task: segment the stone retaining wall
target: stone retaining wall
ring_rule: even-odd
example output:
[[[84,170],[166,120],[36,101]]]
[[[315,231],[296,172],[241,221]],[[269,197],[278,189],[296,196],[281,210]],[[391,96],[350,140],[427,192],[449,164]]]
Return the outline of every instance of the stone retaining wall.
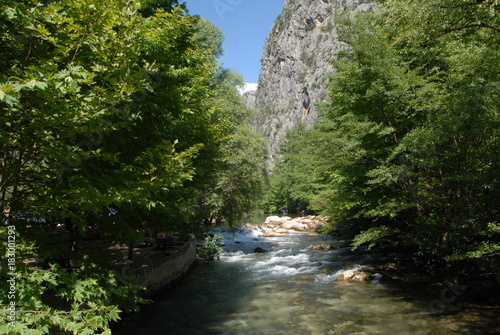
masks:
[[[142,294],[146,297],[152,297],[163,292],[165,290],[169,288],[187,274],[194,265],[196,261],[196,243],[194,238],[184,244],[183,248],[179,252],[165,257],[162,262],[153,267],[151,267],[135,270],[132,274],[136,277],[135,284],[137,285],[146,287],[146,291]]]

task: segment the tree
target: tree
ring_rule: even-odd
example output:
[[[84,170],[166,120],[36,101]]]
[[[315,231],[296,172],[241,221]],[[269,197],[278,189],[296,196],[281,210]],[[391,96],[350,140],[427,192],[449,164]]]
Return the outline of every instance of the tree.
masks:
[[[244,84],[242,77],[230,70],[223,69],[217,75],[212,85],[216,93],[215,100],[229,128],[225,139],[220,148],[223,153],[217,179],[212,192],[207,192],[209,196],[206,200],[207,206],[211,208],[212,218],[226,221],[231,225],[244,214],[251,212],[259,205],[267,185],[267,172],[266,161],[268,144],[266,139],[250,127],[250,120],[251,112],[247,107],[243,98],[238,91]]]
[[[317,195],[321,193],[323,184],[321,177],[318,173],[318,166],[319,162],[318,153],[317,132],[313,129],[306,129],[304,124],[299,124],[288,132],[283,144],[280,153],[282,157],[277,163],[272,172],[271,184],[271,188],[269,192],[266,206],[268,211],[273,212],[278,211],[281,207],[286,206],[291,213],[299,213],[303,211],[316,210],[321,197]]]
[[[157,229],[180,229],[199,218],[197,211],[203,188],[214,179],[222,139],[217,132],[225,127],[214,106],[209,84],[218,69],[215,53],[217,42],[210,44],[209,37],[198,35],[198,19],[187,15],[173,0],[158,3],[119,0],[97,1],[90,0],[80,1],[65,0],[58,2],[3,1],[1,9],[0,106],[2,110],[0,192],[4,208],[10,208],[9,226],[16,230],[16,256],[25,255],[44,258],[51,264],[44,268],[17,264],[16,299],[18,317],[16,327],[12,328],[5,322],[1,327],[5,332],[21,334],[36,329],[33,333],[68,332],[83,334],[109,331],[109,321],[118,319],[120,310],[134,310],[142,300],[137,296],[138,288],[122,281],[109,262],[82,241],[86,234],[95,233],[117,242],[132,244],[139,239],[136,231],[144,220]],[[67,222],[63,231],[55,227],[55,220]],[[0,236],[6,239],[9,229],[2,224]],[[8,292],[7,281],[2,279],[2,292]],[[4,267],[1,274],[4,279],[10,276]],[[0,252],[7,255],[6,246],[2,244]],[[2,305],[9,301],[2,294]]]
[[[3,23],[2,46],[2,85],[0,94],[2,107],[2,165],[0,190],[4,201],[9,200],[14,211],[18,203],[23,203],[23,211],[36,211],[35,207],[43,207],[44,191],[33,186],[42,185],[48,178],[42,176],[58,177],[51,163],[57,161],[65,164],[68,170],[79,164],[74,154],[79,148],[67,146],[69,141],[75,142],[77,136],[98,131],[105,132],[110,126],[106,118],[115,113],[117,105],[127,100],[132,92],[146,85],[141,73],[128,71],[137,62],[139,42],[132,30],[139,29],[140,19],[134,15],[133,6],[127,11],[122,11],[125,2],[111,2],[107,11],[89,2],[74,6],[69,2],[36,5],[36,3],[7,1],[2,8]],[[37,196],[42,199],[36,199],[37,206],[25,207],[28,203],[34,203]],[[129,26],[131,30],[117,29],[120,25]]]
[[[419,9],[400,1],[389,1],[390,9],[387,23],[389,27],[400,26],[400,32],[394,35],[395,46],[411,56],[411,65],[420,70],[420,74],[437,87],[440,99],[438,107],[428,113],[426,122],[423,127],[412,132],[405,140],[398,152],[399,157],[404,157],[415,173],[415,190],[422,192],[417,196],[420,213],[418,225],[426,228],[416,243],[424,252],[448,260],[476,257],[498,250],[498,211],[490,209],[498,207],[499,193],[494,191],[497,187],[498,163],[496,158],[498,154],[499,104],[497,93],[499,78],[498,64],[500,60],[497,52],[499,45],[498,29],[500,22],[498,18],[499,4],[495,1],[466,1],[460,2],[444,1],[425,1]],[[417,24],[415,15],[425,12],[427,25]]]
[[[280,179],[295,181],[289,190],[302,188],[301,179],[309,175],[308,184],[315,182],[318,195],[313,203],[324,212],[332,216],[332,224],[353,223],[361,232],[353,241],[354,246],[396,245],[411,246],[430,261],[446,262],[491,253],[499,249],[498,206],[498,155],[499,103],[498,96],[499,69],[498,5],[496,1],[423,1],[383,0],[374,12],[357,13],[352,19],[345,19],[339,38],[350,47],[333,60],[336,70],[329,83],[330,101],[321,112],[321,118],[309,135],[290,142],[277,171],[285,175]],[[313,172],[308,174],[301,167],[307,152],[315,155]]]

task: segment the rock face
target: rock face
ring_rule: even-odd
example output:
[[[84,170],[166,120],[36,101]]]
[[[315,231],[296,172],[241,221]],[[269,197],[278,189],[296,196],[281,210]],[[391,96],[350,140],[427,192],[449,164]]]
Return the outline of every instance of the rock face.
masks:
[[[256,91],[248,91],[243,94],[243,96],[245,99],[247,107],[251,108],[255,108]]]
[[[335,71],[330,62],[337,52],[345,49],[346,45],[338,40],[336,16],[343,12],[351,12],[371,9],[372,1],[354,0],[285,0],[283,11],[276,20],[266,41],[263,53],[262,64],[257,91],[255,97],[251,96],[246,97],[249,105],[253,104],[257,110],[253,123],[254,128],[267,136],[270,140],[270,157],[269,161],[272,169],[281,142],[287,131],[299,123],[303,123],[309,128],[317,118],[317,104],[326,100],[326,87],[328,75]]]

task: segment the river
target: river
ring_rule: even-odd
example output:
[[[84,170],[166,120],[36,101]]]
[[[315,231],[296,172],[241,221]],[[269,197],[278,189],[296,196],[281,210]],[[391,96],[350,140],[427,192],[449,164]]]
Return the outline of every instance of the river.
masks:
[[[335,280],[343,271],[349,269],[366,269],[380,255],[353,253],[348,245],[348,241],[340,237],[325,238],[297,232],[274,238],[260,238],[261,230],[239,229],[218,229],[213,232],[225,236],[224,253],[219,261],[209,264],[198,264],[178,286],[158,297],[155,302],[144,307],[140,313],[129,317],[121,325],[117,334],[138,335],[163,334],[167,335],[224,334],[258,335],[263,334],[303,335],[333,334],[500,334],[497,309],[486,306],[457,304],[448,294],[431,293],[424,287],[397,284],[393,281],[387,282],[378,273],[372,273],[372,280],[365,283],[349,283]],[[332,243],[337,249],[328,251],[312,251],[311,246],[318,243]],[[266,249],[266,253],[254,253],[256,247]]]

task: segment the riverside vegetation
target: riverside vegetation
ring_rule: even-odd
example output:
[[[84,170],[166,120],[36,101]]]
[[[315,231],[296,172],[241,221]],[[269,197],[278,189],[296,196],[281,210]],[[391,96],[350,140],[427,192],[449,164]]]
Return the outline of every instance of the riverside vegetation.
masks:
[[[214,25],[202,18],[190,15],[185,7],[176,1],[105,0],[16,1],[6,0],[0,6],[0,139],[0,195],[5,217],[0,229],[2,265],[0,274],[1,334],[79,334],[110,333],[109,322],[117,320],[121,311],[135,311],[143,301],[138,294],[140,288],[130,285],[118,275],[119,269],[95,248],[86,247],[85,240],[97,238],[134,247],[144,236],[144,231],[194,233],[205,223],[222,219],[231,221],[252,208],[256,200],[261,198],[266,178],[266,140],[251,129],[248,121],[250,113],[238,91],[243,84],[241,76],[216,65],[222,50],[223,35]],[[7,234],[15,232],[15,250],[7,250]],[[8,269],[4,256],[15,252],[15,267]],[[14,290],[8,295],[11,276],[15,282]],[[12,314],[4,308],[12,303],[16,309]]]
[[[300,124],[290,132],[281,152],[282,158],[274,170],[268,207],[275,208],[285,203],[293,210],[315,209],[331,216],[331,230],[338,224],[351,224],[359,233],[354,239],[353,246],[404,247],[416,253],[429,269],[441,268],[458,261],[485,259],[497,255],[500,249],[499,136],[500,30],[499,3],[495,1],[468,1],[428,0],[416,2],[399,0],[387,0],[376,3],[375,10],[339,17],[339,38],[350,47],[338,53],[332,62],[336,70],[329,80],[329,101],[322,104],[319,119],[311,130]]]
[[[0,194],[5,217],[0,232],[3,242],[15,232],[15,270],[2,263],[0,287],[2,307],[15,302],[15,322],[9,323],[9,311],[1,310],[0,332],[12,334],[77,334],[110,333],[109,322],[119,319],[121,313],[136,310],[143,300],[137,297],[140,289],[121,281],[112,263],[84,243],[86,239],[99,238],[133,247],[143,237],[143,230],[190,233],[218,221],[235,222],[241,214],[252,210],[264,196],[267,180],[267,141],[250,127],[251,112],[236,89],[244,83],[238,75],[217,65],[223,38],[216,26],[191,14],[175,0],[96,0],[24,1],[4,0],[0,8],[0,111]],[[500,249],[499,137],[500,22],[498,1],[406,0],[382,0],[370,11],[338,19],[340,39],[350,47],[334,57],[335,75],[322,79],[329,87],[329,99],[320,108],[320,119],[312,129],[301,125],[289,133],[272,176],[265,207],[276,210],[286,204],[290,210],[315,210],[332,217],[326,231],[348,223],[357,233],[352,246],[399,246],[414,251],[427,269],[446,268],[461,261],[480,260],[491,267]],[[5,256],[11,252],[2,241],[0,253]],[[7,281],[15,274],[15,287]]]

